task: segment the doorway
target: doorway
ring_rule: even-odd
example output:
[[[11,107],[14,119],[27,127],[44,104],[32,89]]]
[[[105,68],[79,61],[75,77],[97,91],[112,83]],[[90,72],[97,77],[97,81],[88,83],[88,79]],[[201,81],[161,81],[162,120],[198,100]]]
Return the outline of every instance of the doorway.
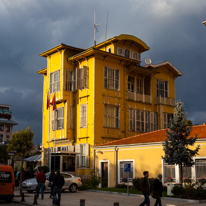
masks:
[[[102,183],[102,187],[108,187],[108,162],[101,162],[101,171]]]

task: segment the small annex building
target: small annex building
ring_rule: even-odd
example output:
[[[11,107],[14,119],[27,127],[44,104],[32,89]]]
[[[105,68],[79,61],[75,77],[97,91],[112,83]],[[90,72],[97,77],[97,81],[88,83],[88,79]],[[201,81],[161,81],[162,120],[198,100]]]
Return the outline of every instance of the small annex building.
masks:
[[[123,178],[127,178],[127,174],[124,171],[124,163],[131,163],[131,171],[129,174],[129,181],[132,185],[132,179],[136,177],[143,177],[143,171],[149,171],[150,177],[156,177],[159,173],[163,174],[163,184],[168,181],[172,181],[174,183],[179,183],[179,169],[178,165],[168,165],[163,161],[162,156],[164,156],[163,146],[162,145],[166,137],[166,129],[164,129],[155,131],[134,136],[94,146],[95,154],[95,170],[100,176],[106,180],[104,185],[100,185],[100,187],[113,187],[117,184],[123,184]],[[197,180],[201,178],[206,178],[206,125],[200,125],[196,126],[192,126],[192,131],[189,137],[195,137],[196,134],[198,138],[194,146],[200,145],[199,155],[194,157],[195,165],[191,167],[184,167],[184,172],[183,177],[193,178],[193,179]]]

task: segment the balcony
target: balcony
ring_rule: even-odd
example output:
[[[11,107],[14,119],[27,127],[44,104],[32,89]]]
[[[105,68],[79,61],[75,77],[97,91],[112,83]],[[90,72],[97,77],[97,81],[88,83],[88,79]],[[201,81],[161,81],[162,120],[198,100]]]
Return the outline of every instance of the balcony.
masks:
[[[140,102],[151,103],[151,100],[150,95],[137,94],[134,92],[129,92],[128,90],[127,95],[128,100],[136,101]]]
[[[11,119],[12,116],[12,112],[10,111],[0,110],[0,118]]]
[[[155,104],[160,104],[167,105],[175,107],[176,106],[175,101],[175,99],[168,98],[159,96],[160,97],[155,97]]]

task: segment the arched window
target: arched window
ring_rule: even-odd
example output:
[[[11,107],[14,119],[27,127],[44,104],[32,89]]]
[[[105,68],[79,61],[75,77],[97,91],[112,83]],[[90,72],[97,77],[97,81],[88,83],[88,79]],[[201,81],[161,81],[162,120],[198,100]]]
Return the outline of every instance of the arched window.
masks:
[[[0,143],[4,142],[3,141],[3,135],[4,134],[0,133]]]
[[[10,139],[10,135],[6,135],[6,138],[9,139]]]

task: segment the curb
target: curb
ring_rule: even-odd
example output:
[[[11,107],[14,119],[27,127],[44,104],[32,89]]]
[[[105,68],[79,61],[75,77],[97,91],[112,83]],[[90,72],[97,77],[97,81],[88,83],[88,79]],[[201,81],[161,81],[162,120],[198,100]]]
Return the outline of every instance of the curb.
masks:
[[[185,202],[194,203],[206,203],[206,200],[198,200],[186,199],[176,198],[166,197],[162,197],[161,199],[173,201]],[[89,192],[94,192],[107,194],[122,195],[127,196],[127,193],[113,192],[106,191],[92,190],[85,190]],[[129,194],[129,196],[140,197],[144,197],[143,195],[135,194]],[[149,197],[152,198],[152,196]]]

